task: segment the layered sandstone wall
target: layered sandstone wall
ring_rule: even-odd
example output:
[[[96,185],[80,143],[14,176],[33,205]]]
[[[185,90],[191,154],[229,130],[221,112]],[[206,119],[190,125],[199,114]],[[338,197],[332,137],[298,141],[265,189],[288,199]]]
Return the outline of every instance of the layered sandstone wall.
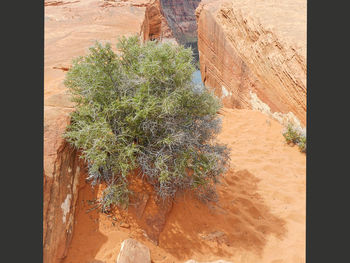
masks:
[[[203,82],[208,86],[214,89],[215,93],[222,98],[223,102],[226,107],[251,109],[251,94],[256,94],[258,98],[269,106],[272,112],[293,113],[305,126],[306,122],[306,0],[300,0],[293,1],[285,0],[277,1],[271,0],[260,1],[256,0],[203,0],[196,10],[196,14],[198,26],[198,45],[202,78]]]

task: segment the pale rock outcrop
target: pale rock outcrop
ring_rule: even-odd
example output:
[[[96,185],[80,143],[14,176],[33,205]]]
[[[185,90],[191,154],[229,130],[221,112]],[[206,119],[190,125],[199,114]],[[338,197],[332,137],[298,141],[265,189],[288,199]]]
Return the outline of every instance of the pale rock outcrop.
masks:
[[[136,240],[132,239],[127,239],[122,242],[120,250],[116,263],[151,263],[150,252],[149,248]]]
[[[77,153],[61,138],[70,120],[69,113],[74,110],[74,106],[71,102],[63,82],[65,75],[71,64],[73,58],[87,53],[89,47],[93,45],[95,41],[110,42],[115,45],[119,36],[135,34],[140,34],[145,17],[147,6],[152,2],[148,0],[116,1],[100,1],[96,0],[76,1],[61,1],[45,1],[44,63],[44,170],[43,235],[43,263],[50,263],[61,262],[66,256],[71,241],[74,228],[74,215],[79,186],[78,182],[85,172],[84,166]]]
[[[306,0],[300,0],[293,1],[285,0],[278,1],[270,0],[259,1],[255,0],[203,0],[196,10],[198,29],[198,47],[200,55],[200,64],[203,83],[213,89],[217,95],[221,97],[225,106],[233,108],[246,108],[251,109],[251,92],[255,94],[275,112],[287,113],[292,112],[304,126],[306,122]]]

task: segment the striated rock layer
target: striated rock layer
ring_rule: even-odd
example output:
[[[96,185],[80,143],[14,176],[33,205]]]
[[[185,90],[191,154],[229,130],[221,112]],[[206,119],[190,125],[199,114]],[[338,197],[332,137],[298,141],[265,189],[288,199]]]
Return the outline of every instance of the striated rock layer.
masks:
[[[58,149],[46,147],[46,151],[51,152],[55,158],[46,155],[45,158],[50,160],[45,161],[49,163],[44,169],[44,203],[43,226],[44,235],[43,236],[44,262],[55,262],[67,254],[68,245],[71,241],[74,224],[75,204],[78,197],[78,185],[79,179],[84,172],[81,168],[83,165],[79,159],[76,151],[71,149],[68,144],[61,142],[55,145],[60,145]],[[45,143],[54,142],[55,138],[46,136]]]
[[[196,11],[198,27],[198,47],[200,55],[200,61],[202,80],[207,86],[212,87],[217,95],[222,97],[225,106],[235,108],[251,108],[250,102],[251,98],[250,91],[255,94],[275,112],[287,113],[292,112],[305,126],[306,122],[306,0],[300,0],[293,1],[287,0],[278,1],[270,0],[260,1],[256,0],[203,0]]]
[[[78,154],[65,143],[62,136],[70,120],[69,114],[74,108],[63,84],[64,77],[70,66],[72,59],[80,55],[85,55],[89,47],[93,45],[96,40],[116,44],[118,37],[123,35],[140,34],[143,28],[150,27],[147,23],[151,24],[150,35],[153,31],[155,19],[152,19],[152,12],[161,13],[151,6],[160,6],[153,1],[147,0],[112,1],[84,0],[86,1],[45,1],[44,78],[44,178],[43,231],[43,258],[45,263],[52,263],[61,262],[67,255],[74,228],[74,216],[79,187],[79,177],[85,176],[84,164],[78,158]]]

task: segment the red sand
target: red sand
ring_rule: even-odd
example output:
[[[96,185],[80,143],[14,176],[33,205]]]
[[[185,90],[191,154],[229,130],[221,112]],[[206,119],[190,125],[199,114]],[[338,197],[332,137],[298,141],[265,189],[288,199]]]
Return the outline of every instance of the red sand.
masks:
[[[218,138],[220,142],[228,144],[231,149],[231,167],[217,187],[220,199],[218,203],[206,205],[192,199],[190,195],[185,195],[177,199],[168,217],[164,228],[159,237],[159,247],[148,239],[132,214],[123,211],[115,213],[116,221],[110,216],[93,211],[85,213],[91,206],[86,201],[95,199],[98,191],[82,181],[76,216],[76,222],[72,242],[65,263],[89,262],[114,263],[119,252],[121,242],[129,237],[139,240],[150,248],[152,262],[183,262],[189,259],[204,261],[220,259],[230,260],[236,263],[252,262],[287,263],[305,263],[306,155],[301,153],[296,146],[292,147],[286,144],[282,134],[283,127],[276,121],[256,111],[224,109],[221,114],[223,115],[223,129]],[[128,228],[124,228],[119,225],[123,221]]]

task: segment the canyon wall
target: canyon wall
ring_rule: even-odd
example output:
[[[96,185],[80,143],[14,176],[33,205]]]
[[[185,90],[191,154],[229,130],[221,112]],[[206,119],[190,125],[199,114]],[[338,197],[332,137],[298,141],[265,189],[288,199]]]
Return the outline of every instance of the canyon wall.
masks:
[[[213,88],[216,94],[221,97],[226,107],[251,109],[251,93],[257,95],[259,99],[270,107],[272,112],[293,113],[304,126],[306,122],[306,0],[291,1],[287,0],[276,1],[272,0],[259,1],[255,0],[203,0],[196,10],[196,14],[198,26],[198,45],[202,78],[205,85]]]
[[[95,41],[110,42],[115,47],[118,37],[125,35],[140,34],[154,35],[160,34],[160,30],[166,30],[166,22],[158,23],[161,19],[157,1],[141,0],[115,1],[84,0],[86,1],[45,1],[44,63],[44,173],[43,178],[44,188],[43,219],[43,258],[45,263],[60,263],[66,256],[73,235],[75,222],[75,209],[80,186],[78,181],[85,176],[85,165],[78,157],[78,153],[74,150],[63,140],[62,136],[70,120],[69,114],[74,108],[63,82],[66,73],[69,69],[73,58],[87,53],[89,47],[94,45]],[[144,28],[149,28],[146,34]]]
[[[142,23],[141,37],[142,35],[144,41],[158,39],[168,38],[172,38],[173,37],[172,32],[168,25],[167,21],[164,16],[161,7],[160,1],[158,0],[157,0],[152,3],[148,4],[146,8],[145,18],[143,24]]]
[[[195,11],[201,0],[160,0],[161,6],[162,11],[173,34],[173,35],[180,44],[187,46],[191,46],[194,51],[194,55],[198,60],[197,41],[197,26],[195,14]]]

